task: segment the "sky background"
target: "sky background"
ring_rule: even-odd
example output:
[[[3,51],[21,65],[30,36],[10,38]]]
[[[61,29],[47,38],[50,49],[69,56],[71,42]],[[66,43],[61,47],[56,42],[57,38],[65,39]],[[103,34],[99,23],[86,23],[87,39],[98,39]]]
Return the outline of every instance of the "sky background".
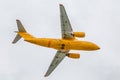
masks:
[[[0,80],[120,80],[120,35],[119,37],[120,31],[120,0],[0,0]],[[95,43],[101,47],[101,49],[97,51],[90,51],[92,52],[84,51],[70,51],[72,52],[76,52],[81,54],[81,58],[79,59],[71,59],[66,57],[50,76],[46,78],[44,76],[57,50],[42,47],[32,44],[25,42],[24,42],[22,38],[17,44],[13,44],[11,43],[16,35],[13,31],[17,31],[16,21],[14,20],[19,19],[20,19],[23,24],[28,32],[37,37],[62,38],[61,37],[60,20],[59,3],[60,3],[64,4],[72,26],[74,31],[83,31],[86,33],[86,37],[81,40],[91,41]]]

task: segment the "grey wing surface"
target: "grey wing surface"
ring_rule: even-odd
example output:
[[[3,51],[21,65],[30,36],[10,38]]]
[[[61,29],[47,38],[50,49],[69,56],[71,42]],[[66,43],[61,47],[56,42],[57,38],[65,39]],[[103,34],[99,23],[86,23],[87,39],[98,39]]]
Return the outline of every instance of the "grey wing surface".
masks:
[[[45,77],[49,76],[53,71],[59,64],[65,57],[67,55],[65,54],[69,52],[67,51],[57,51],[57,52],[49,67],[45,75]]]
[[[73,29],[72,28],[68,17],[64,7],[61,3],[60,6],[60,12],[61,26],[62,38],[67,39],[69,39],[74,38],[73,31]]]

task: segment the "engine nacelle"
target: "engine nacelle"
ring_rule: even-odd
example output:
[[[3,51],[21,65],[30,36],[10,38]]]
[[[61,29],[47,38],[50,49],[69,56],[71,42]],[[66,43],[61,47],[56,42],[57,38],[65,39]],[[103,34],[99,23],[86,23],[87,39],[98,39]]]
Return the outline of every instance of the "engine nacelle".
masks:
[[[74,32],[74,36],[77,37],[85,37],[85,32]]]
[[[80,58],[80,54],[76,53],[68,53],[66,56],[70,57],[68,58],[72,58],[76,59]]]

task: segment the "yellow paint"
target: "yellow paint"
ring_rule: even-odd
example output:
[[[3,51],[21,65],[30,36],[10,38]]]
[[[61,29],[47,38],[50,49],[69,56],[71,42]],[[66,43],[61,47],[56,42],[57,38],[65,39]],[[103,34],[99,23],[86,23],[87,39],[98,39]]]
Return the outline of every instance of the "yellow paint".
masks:
[[[74,32],[74,36],[77,37],[85,37],[85,33],[83,32]]]
[[[66,55],[70,58],[76,59],[80,58],[80,54],[78,53],[70,53]]]
[[[85,50],[89,51],[92,50],[96,50],[100,49],[97,45],[91,42],[85,41],[81,41],[74,39],[76,38],[72,39],[68,40],[70,39],[59,39],[45,38],[37,38],[33,36],[26,32],[18,32],[19,35],[24,38],[25,41],[38,45],[50,48],[53,48],[59,50]]]

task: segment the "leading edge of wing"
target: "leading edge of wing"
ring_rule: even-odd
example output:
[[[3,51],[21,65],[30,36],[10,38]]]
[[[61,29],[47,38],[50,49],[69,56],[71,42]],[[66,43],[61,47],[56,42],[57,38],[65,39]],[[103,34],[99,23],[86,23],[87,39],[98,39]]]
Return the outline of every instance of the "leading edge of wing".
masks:
[[[57,51],[57,52],[52,61],[45,75],[45,77],[49,76],[53,71],[59,64],[65,57],[66,55],[69,51]]]

